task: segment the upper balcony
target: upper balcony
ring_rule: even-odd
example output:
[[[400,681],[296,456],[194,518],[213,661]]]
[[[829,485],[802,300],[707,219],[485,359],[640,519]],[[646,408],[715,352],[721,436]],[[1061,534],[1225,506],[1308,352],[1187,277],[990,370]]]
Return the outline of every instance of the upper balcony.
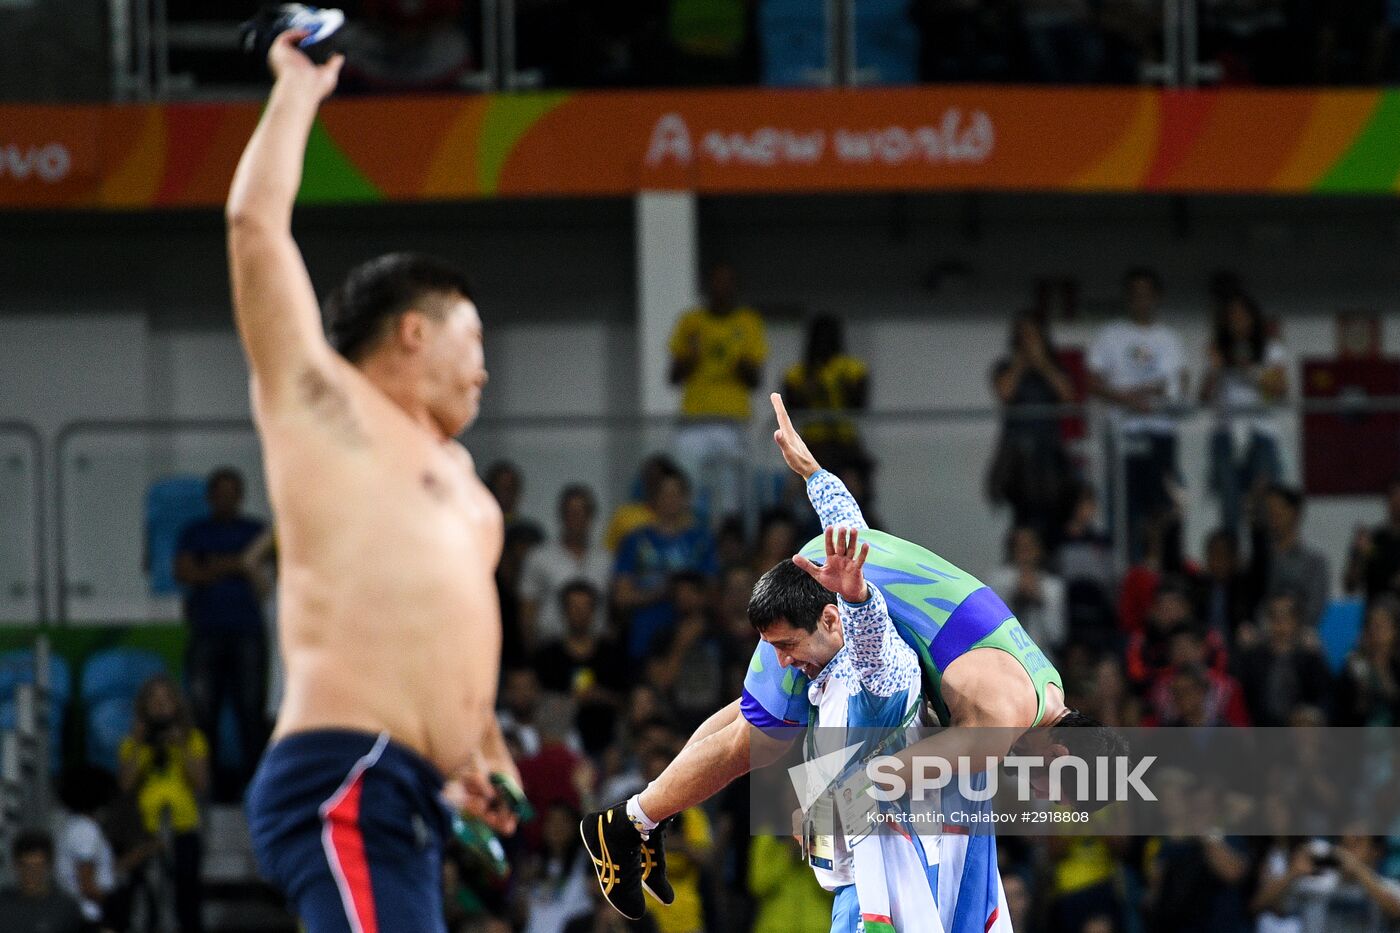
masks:
[[[344,4],[353,24],[344,37],[349,53],[343,93],[492,92],[547,89],[695,87],[858,87],[936,83],[1203,86],[1230,85],[1297,86],[1386,84],[1400,74],[1400,7],[1393,3],[1304,3],[1279,0],[666,0],[360,0]],[[70,0],[0,0],[0,100],[39,102],[234,100],[262,94],[266,69],[240,52],[237,25],[253,8],[249,0],[108,0],[98,5]]]

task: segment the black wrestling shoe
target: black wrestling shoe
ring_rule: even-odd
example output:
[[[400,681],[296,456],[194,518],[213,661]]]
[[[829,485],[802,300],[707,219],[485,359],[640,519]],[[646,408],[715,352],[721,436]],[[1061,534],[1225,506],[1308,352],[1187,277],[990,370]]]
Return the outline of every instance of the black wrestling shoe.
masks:
[[[324,64],[335,50],[329,40],[344,25],[345,15],[341,10],[319,8],[297,3],[266,4],[254,18],[242,24],[240,28],[245,51],[265,60],[272,44],[280,33],[293,29],[304,30],[308,33],[297,45],[317,64]]]
[[[666,831],[677,822],[678,818],[674,816],[657,824],[656,829],[649,833],[647,839],[641,841],[642,871],[642,885],[646,892],[663,905],[669,906],[675,901],[675,893],[666,873],[666,859],[664,845],[664,836]]]
[[[581,822],[580,831],[583,842],[591,857],[600,888],[606,900],[619,913],[629,920],[639,920],[645,913],[645,898],[643,892],[643,841],[637,829],[627,817],[625,801],[606,810],[589,813]],[[664,880],[664,854],[661,876]],[[670,886],[668,882],[664,887],[670,893]]]

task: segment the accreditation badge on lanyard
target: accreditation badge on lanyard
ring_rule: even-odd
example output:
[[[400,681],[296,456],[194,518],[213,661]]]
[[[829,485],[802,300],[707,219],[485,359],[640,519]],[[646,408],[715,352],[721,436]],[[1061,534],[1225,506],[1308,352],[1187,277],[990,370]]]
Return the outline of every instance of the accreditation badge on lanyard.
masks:
[[[818,794],[813,802],[803,813],[802,836],[802,853],[805,860],[814,868],[834,871],[835,855],[835,809],[832,788],[827,786]],[[811,761],[818,757],[816,738],[816,723],[809,725],[805,739],[805,759]]]
[[[828,792],[822,794],[806,812],[803,824],[803,848],[805,858],[812,867],[830,871],[834,869],[835,850],[834,823],[835,816],[832,795]]]

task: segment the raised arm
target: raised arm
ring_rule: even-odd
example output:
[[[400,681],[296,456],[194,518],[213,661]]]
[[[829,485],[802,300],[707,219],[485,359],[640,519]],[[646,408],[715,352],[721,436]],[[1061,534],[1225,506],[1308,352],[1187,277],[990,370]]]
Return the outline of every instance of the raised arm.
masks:
[[[301,374],[312,368],[327,368],[335,356],[322,330],[318,303],[303,261],[291,233],[291,213],[300,184],[307,140],[321,101],[334,89],[343,59],[339,55],[318,67],[295,46],[306,33],[290,31],[279,36],[269,52],[269,64],[277,79],[262,118],[237,167],[226,207],[227,235],[235,318],[261,402],[275,405],[287,397]]]
[[[824,529],[839,525],[859,529],[868,528],[859,506],[841,481],[832,474],[822,469],[791,422],[782,398],[778,393],[772,393],[770,397],[778,423],[774,438],[788,466],[806,480],[809,499],[817,511]]]

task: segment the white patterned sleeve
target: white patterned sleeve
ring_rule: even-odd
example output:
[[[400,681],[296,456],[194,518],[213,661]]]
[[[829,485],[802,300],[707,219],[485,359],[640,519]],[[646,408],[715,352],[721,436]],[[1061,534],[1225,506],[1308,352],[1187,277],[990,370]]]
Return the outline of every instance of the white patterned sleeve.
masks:
[[[864,688],[878,696],[887,697],[910,686],[917,670],[917,658],[896,632],[883,595],[876,586],[867,583],[870,597],[863,603],[853,604],[838,596],[838,604],[845,640],[854,667]]]
[[[815,472],[807,481],[807,491],[810,501],[817,513],[824,529],[839,526],[864,530],[869,528],[856,501],[840,479],[825,469]]]

